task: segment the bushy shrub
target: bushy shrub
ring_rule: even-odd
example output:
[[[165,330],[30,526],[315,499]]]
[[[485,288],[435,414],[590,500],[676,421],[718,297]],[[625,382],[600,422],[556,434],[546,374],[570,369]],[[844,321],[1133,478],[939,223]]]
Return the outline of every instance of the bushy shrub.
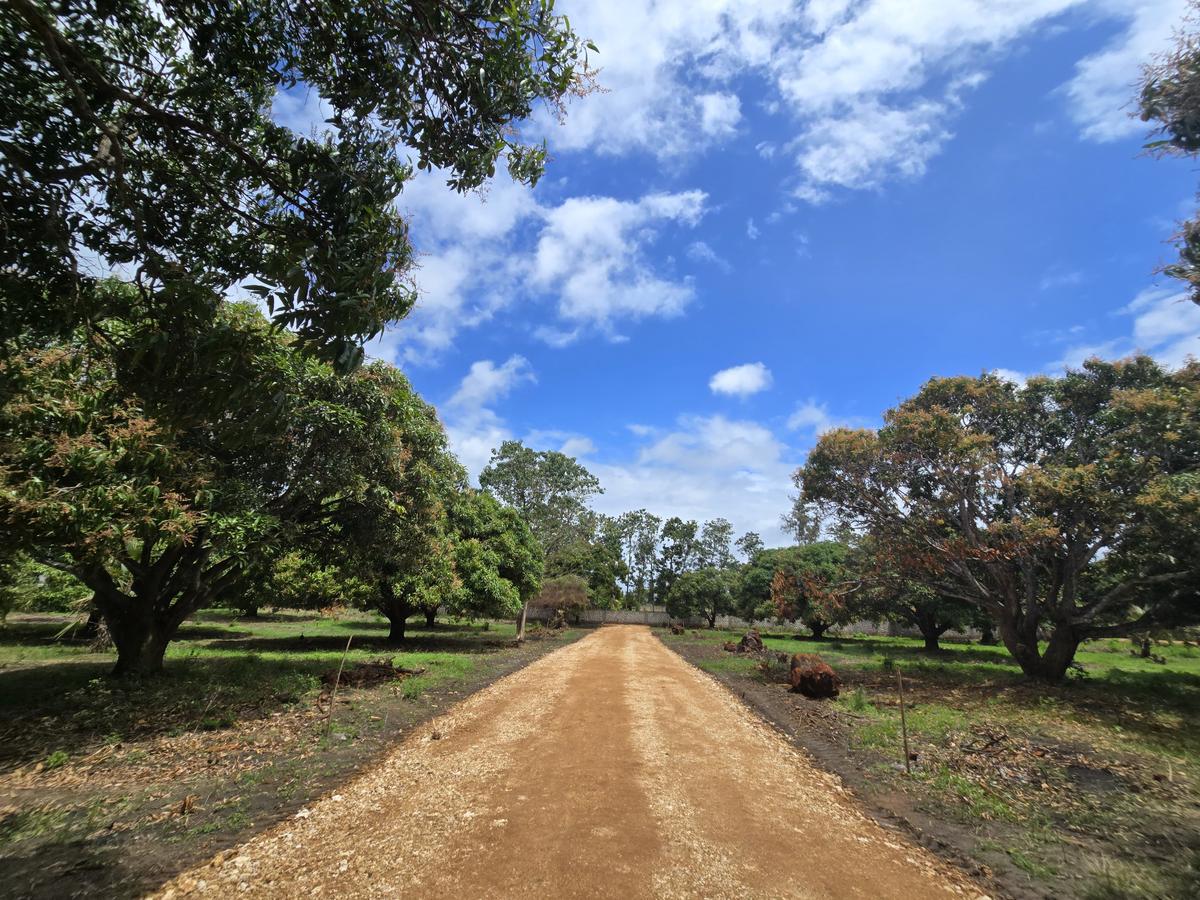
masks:
[[[539,593],[531,603],[535,607],[561,611],[569,616],[589,607],[589,594],[587,581],[578,575],[565,575],[547,579],[543,583]]]

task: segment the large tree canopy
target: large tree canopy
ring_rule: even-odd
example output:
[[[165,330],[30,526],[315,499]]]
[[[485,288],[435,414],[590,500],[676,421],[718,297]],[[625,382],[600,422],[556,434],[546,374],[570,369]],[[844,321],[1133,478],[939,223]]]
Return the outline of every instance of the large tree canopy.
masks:
[[[464,190],[483,184],[503,157],[517,181],[535,182],[543,169],[545,148],[521,143],[516,127],[540,100],[556,107],[587,78],[585,47],[548,0],[337,1],[318,3],[272,0],[214,3],[191,0],[84,0],[72,3],[14,0],[0,8],[0,77],[6,88],[0,116],[0,306],[4,337],[34,331],[62,333],[93,318],[97,274],[115,266],[159,304],[191,314],[210,312],[229,287],[244,282],[271,304],[276,320],[345,370],[361,359],[361,342],[410,310],[414,293],[403,277],[412,261],[407,229],[392,203],[411,171],[404,157],[411,153],[419,167],[445,169],[451,186]],[[295,90],[318,95],[330,113],[328,136],[299,135],[272,120],[272,105],[280,93]]]
[[[521,515],[548,555],[553,555],[580,541],[589,541],[595,532],[596,516],[587,508],[587,500],[603,492],[598,479],[574,458],[557,451],[536,451],[523,445],[520,441],[509,440],[493,451],[489,463],[480,474],[480,485]]]
[[[668,613],[675,618],[704,617],[710,628],[714,627],[718,616],[730,613],[733,609],[735,576],[731,571],[707,566],[701,569],[683,572],[673,580],[665,599]]]
[[[44,563],[68,571],[91,589],[117,646],[119,672],[153,672],[161,668],[163,651],[180,623],[196,609],[230,598],[273,552],[325,540],[339,505],[379,484],[389,484],[402,453],[386,393],[380,389],[381,367],[368,367],[352,377],[338,376],[329,366],[290,350],[290,341],[247,305],[226,305],[209,327],[188,333],[185,357],[153,379],[144,379],[135,349],[147,344],[141,320],[102,319],[102,331],[78,328],[69,340],[25,348],[0,359],[0,538]]]
[[[930,380],[917,395],[886,414],[884,428],[876,431],[840,429],[824,434],[796,477],[806,499],[871,536],[877,550],[941,595],[972,604],[996,620],[1002,639],[1027,674],[1048,679],[1061,679],[1082,639],[1129,634],[1151,626],[1200,622],[1200,363],[1170,373],[1145,356],[1114,363],[1092,360],[1061,378],[1034,378],[1021,387],[992,375]]]
[[[850,619],[846,597],[856,586],[847,565],[849,547],[837,542],[818,542],[801,546],[761,550],[742,568],[738,584],[738,605],[741,616],[750,620],[774,618],[779,621],[803,621],[818,638],[833,625],[842,624]]]

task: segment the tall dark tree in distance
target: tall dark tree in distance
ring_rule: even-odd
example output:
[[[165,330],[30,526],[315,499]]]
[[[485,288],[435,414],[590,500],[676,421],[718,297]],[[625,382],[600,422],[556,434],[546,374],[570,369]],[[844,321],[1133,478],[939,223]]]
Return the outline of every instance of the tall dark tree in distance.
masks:
[[[756,556],[766,548],[760,535],[754,532],[747,532],[740,537],[735,541],[735,545],[745,558],[747,562],[751,561]]]
[[[557,451],[536,451],[515,440],[510,440],[493,450],[490,461],[479,476],[480,486],[518,513],[542,547],[547,560],[568,552],[571,548],[591,543],[596,531],[597,516],[587,506],[590,498],[603,492],[598,479],[574,458]],[[518,639],[523,639],[527,604],[521,611]],[[574,574],[589,577],[586,573],[572,570]],[[561,568],[557,574],[566,574]]]

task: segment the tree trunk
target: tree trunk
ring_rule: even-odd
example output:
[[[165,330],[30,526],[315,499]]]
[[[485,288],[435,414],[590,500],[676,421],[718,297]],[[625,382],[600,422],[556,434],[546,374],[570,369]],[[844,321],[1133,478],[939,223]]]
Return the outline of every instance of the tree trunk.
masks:
[[[924,640],[924,652],[931,653],[936,653],[940,652],[939,638],[947,630],[945,626],[940,626],[934,615],[918,609],[912,618]]]
[[[153,594],[126,594],[112,589],[105,591],[97,589],[93,601],[101,614],[117,653],[117,661],[111,674],[118,677],[138,677],[153,676],[162,673],[165,650],[181,624],[202,601],[203,595],[196,593],[181,594],[174,599]]]
[[[89,610],[88,618],[80,630],[80,637],[85,640],[92,640],[97,637],[102,619],[102,615],[94,600]]]
[[[155,616],[132,613],[124,616],[106,616],[107,625],[118,655],[112,675],[119,677],[144,677],[162,673],[165,651],[177,628],[155,621]]]
[[[517,642],[523,642],[525,634],[525,629],[528,606],[527,600],[523,606],[519,621],[517,636],[516,638]]]
[[[1025,621],[1019,628],[1017,623],[1001,619],[999,629],[1004,643],[1027,677],[1052,683],[1061,681],[1073,660],[1080,641],[1070,624],[1059,623],[1054,626],[1044,653],[1040,651],[1037,635],[1037,622]]]
[[[252,605],[249,605],[243,608],[243,616],[249,618],[258,618],[259,614],[259,606],[256,604]]]
[[[427,627],[431,629],[434,627],[436,621],[437,607],[432,608],[427,608],[424,610]]]
[[[1149,636],[1145,636],[1141,639],[1140,646],[1140,657],[1144,659],[1150,658],[1151,654],[1151,641]]]
[[[805,623],[809,628],[812,633],[813,639],[818,641],[823,640],[825,632],[829,629],[830,625],[819,621]]]
[[[985,619],[980,626],[981,634],[979,644],[987,646],[995,646],[998,642],[995,632],[994,625],[990,619]]]
[[[390,584],[385,582],[381,589],[382,598],[381,611],[389,621],[390,627],[388,643],[393,644],[403,643],[405,639],[406,623],[408,617],[415,611],[410,604],[396,595]]]

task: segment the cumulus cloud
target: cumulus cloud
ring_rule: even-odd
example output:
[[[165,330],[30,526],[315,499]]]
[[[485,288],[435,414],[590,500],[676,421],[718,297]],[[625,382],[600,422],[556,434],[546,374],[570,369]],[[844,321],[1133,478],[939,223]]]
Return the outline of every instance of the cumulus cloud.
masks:
[[[700,128],[703,133],[710,136],[727,136],[733,134],[741,118],[740,100],[736,95],[728,93],[708,93],[697,96],[697,102],[700,108]]]
[[[703,214],[706,195],[700,191],[650,194],[637,201],[623,201],[608,197],[575,197],[544,213],[544,225],[539,236],[530,274],[533,285],[556,296],[559,316],[569,324],[594,327],[613,336],[618,320],[678,315],[694,296],[694,288],[687,282],[662,277],[656,273],[643,252],[664,222],[693,226]]]
[[[585,458],[595,453],[597,449],[592,440],[587,436],[559,430],[539,430],[530,431],[522,440],[525,444],[536,449],[551,449],[576,458]]]
[[[1015,370],[1003,368],[996,368],[990,371],[997,377],[1014,384],[1018,386],[1024,386],[1027,380],[1028,376],[1024,373]]]
[[[948,110],[942,102],[920,101],[906,108],[888,107],[874,99],[849,105],[837,115],[819,118],[794,143],[795,157],[801,180],[794,192],[797,198],[818,204],[829,198],[831,188],[872,189],[898,178],[917,178],[925,173],[928,162],[951,136],[942,124]]]
[[[599,196],[571,197],[555,205],[539,203],[531,190],[500,172],[486,190],[461,194],[447,188],[444,172],[416,173],[398,200],[398,208],[409,218],[418,252],[411,276],[418,290],[418,304],[403,324],[382,336],[370,349],[375,356],[416,364],[433,362],[452,345],[460,331],[484,325],[510,306],[550,301],[558,320],[539,324],[533,333],[552,346],[567,346],[593,327],[618,340],[617,326],[625,319],[678,315],[694,297],[693,287],[684,279],[661,274],[646,253],[667,227],[692,228],[704,214],[707,196],[701,191],[651,193],[631,201]]]
[[[1115,22],[1120,29],[1106,48],[1081,60],[1061,99],[1086,137],[1103,140],[1128,135],[1138,127],[1123,114],[1141,63],[1161,48],[1187,0],[929,0],[915,5],[911,0],[769,0],[761,2],[662,0],[653,4],[569,3],[573,24],[599,44],[600,83],[608,90],[574,104],[563,127],[545,126],[551,144],[564,149],[589,149],[602,153],[647,152],[665,160],[699,152],[736,131],[743,106],[735,90],[752,77],[764,83],[771,94],[760,106],[769,115],[787,115],[795,124],[790,149],[797,166],[796,197],[819,203],[840,189],[875,189],[890,180],[919,177],[952,136],[952,121],[991,66],[1024,39],[1061,22],[1065,13],[1074,13],[1071,23]],[[759,142],[760,154],[771,156],[778,146]]]
[[[713,375],[709,382],[710,389],[713,393],[744,397],[769,389],[772,383],[772,373],[761,361],[732,367],[719,371]]]
[[[720,0],[699,4],[684,0],[661,0],[655,3],[609,3],[575,2],[564,5],[576,30],[595,41],[601,51],[595,60],[604,92],[591,95],[574,104],[561,127],[550,113],[543,116],[542,126],[553,146],[562,149],[592,149],[604,153],[648,151],[661,158],[679,158],[730,136],[741,118],[740,101],[732,89],[732,80],[747,66],[762,66],[769,58],[774,42],[769,28],[793,15],[791,0],[769,0],[754,4]]]
[[[834,417],[829,412],[826,404],[810,399],[798,405],[786,422],[788,429],[794,431],[806,431],[818,436],[832,429],[853,424],[851,419]]]
[[[795,199],[817,204],[850,190],[879,190],[895,180],[920,178],[953,137],[955,120],[991,67],[1027,39],[1060,26],[1104,25],[1113,34],[1108,44],[1083,59],[1056,97],[1087,139],[1110,140],[1136,132],[1141,126],[1126,114],[1141,63],[1166,47],[1187,0],[872,0],[764,0],[760,2],[661,0],[651,5],[566,2],[573,25],[599,45],[600,83],[608,90],[573,103],[565,124],[536,121],[555,150],[650,154],[669,163],[700,153],[746,128],[740,91],[755,81],[762,115],[777,116],[786,134],[755,143],[760,156],[793,162],[787,186]],[[592,332],[621,340],[621,322],[678,315],[693,301],[693,285],[647,253],[672,228],[693,228],[708,200],[698,191],[619,197],[578,196],[548,204],[501,172],[484,194],[457,195],[444,188],[445,174],[418,173],[402,194],[399,207],[410,214],[420,263],[413,275],[422,299],[404,326],[381,340],[372,352],[412,363],[430,362],[453,343],[460,329],[484,325],[515,304],[548,303],[556,311],[551,321],[534,322],[532,333],[553,346],[564,346]],[[299,131],[319,130],[328,111],[314,91],[279,92],[273,106],[276,119]],[[761,219],[745,221],[747,238],[758,239]],[[705,245],[694,241],[687,255],[700,260]]]
[[[1070,114],[1085,138],[1097,141],[1110,141],[1145,133],[1146,125],[1130,114],[1142,65],[1169,48],[1173,28],[1178,27],[1188,6],[1187,0],[1100,0],[1095,5],[1099,13],[1125,20],[1126,26],[1103,50],[1078,61],[1074,77],[1063,87]]]
[[[491,451],[513,435],[493,406],[506,397],[518,386],[536,381],[529,362],[522,356],[514,355],[498,366],[491,360],[481,360],[472,364],[455,392],[442,408],[447,435],[452,449],[473,478],[477,478],[479,473],[489,460]]]
[[[1120,316],[1132,319],[1128,333],[1111,339],[1079,343],[1068,347],[1061,358],[1050,364],[1049,369],[1077,368],[1087,359],[1093,357],[1112,359],[1143,352],[1169,367],[1181,366],[1191,357],[1200,358],[1200,307],[1193,303],[1187,293],[1172,285],[1163,285],[1145,289],[1119,311]]]
[[[730,519],[737,532],[756,531],[771,545],[785,543],[778,521],[787,507],[791,473],[798,463],[790,451],[767,427],[755,422],[716,416],[683,416],[668,431],[651,430],[629,461],[588,464],[606,490],[593,504],[598,511],[613,515],[642,506],[664,517],[675,515],[700,521],[720,516]]]
[[[481,360],[473,363],[448,403],[451,408],[470,411],[485,407],[508,395],[516,385],[526,381],[535,381],[529,362],[521,355],[513,355],[498,367],[492,360]]]
[[[1152,354],[1163,364],[1174,367],[1183,364],[1188,357],[1200,357],[1200,307],[1193,302],[1187,293],[1171,286],[1143,290],[1126,308],[1126,312],[1134,317],[1132,340],[1137,349]]]

